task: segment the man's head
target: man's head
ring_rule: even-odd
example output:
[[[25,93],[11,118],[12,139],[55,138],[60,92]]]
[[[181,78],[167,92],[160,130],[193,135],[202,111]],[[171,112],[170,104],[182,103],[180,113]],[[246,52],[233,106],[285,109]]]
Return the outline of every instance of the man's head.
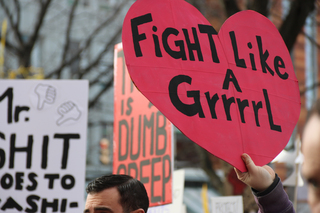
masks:
[[[98,213],[102,212],[119,213],[146,213],[149,206],[149,200],[144,185],[138,180],[134,179],[130,176],[124,175],[108,175],[97,178],[88,184],[86,190],[88,194],[84,212],[87,213]]]
[[[305,178],[308,183],[308,200],[311,209],[313,213],[320,212],[320,100],[318,100],[311,111],[304,130],[302,140],[302,150],[304,157],[304,161],[302,169],[302,172]]]

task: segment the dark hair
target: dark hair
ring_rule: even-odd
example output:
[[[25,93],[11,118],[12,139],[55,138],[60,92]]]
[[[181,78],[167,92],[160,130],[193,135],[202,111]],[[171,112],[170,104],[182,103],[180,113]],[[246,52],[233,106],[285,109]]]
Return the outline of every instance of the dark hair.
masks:
[[[149,199],[145,188],[143,184],[139,181],[127,175],[104,175],[106,176],[99,177],[90,182],[87,187],[86,190],[87,193],[90,194],[98,193],[106,189],[116,187],[120,195],[120,203],[125,213],[141,208],[146,212],[149,206]]]

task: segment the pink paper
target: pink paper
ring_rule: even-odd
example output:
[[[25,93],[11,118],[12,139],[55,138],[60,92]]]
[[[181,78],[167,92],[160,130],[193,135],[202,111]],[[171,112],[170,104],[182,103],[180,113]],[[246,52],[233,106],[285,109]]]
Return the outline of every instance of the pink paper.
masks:
[[[123,26],[123,47],[128,70],[135,85],[166,117],[190,139],[216,156],[226,161],[242,171],[247,171],[241,159],[241,153],[248,153],[257,165],[261,166],[270,162],[287,144],[298,119],[300,111],[300,98],[298,84],[294,71],[289,53],[277,29],[267,18],[253,11],[241,11],[228,19],[217,34],[215,30],[196,8],[182,0],[164,0],[160,1],[142,0],[137,0],[127,13]]]

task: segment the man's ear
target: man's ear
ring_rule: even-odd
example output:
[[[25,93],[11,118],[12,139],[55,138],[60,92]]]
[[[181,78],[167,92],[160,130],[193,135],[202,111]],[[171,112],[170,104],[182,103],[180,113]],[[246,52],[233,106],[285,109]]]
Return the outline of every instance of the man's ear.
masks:
[[[137,209],[133,211],[129,212],[132,213],[145,213],[145,212],[142,208],[138,208],[140,209]]]

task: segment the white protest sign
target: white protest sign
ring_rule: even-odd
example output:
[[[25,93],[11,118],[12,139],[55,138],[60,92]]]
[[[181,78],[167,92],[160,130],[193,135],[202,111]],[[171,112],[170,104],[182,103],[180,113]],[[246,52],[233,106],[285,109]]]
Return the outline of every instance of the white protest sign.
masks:
[[[243,213],[243,201],[242,196],[224,196],[222,197],[211,197],[212,211],[212,213]]]
[[[88,81],[84,80],[0,80],[0,212],[10,213],[15,212],[66,212],[70,213],[82,211],[84,198],[86,151],[86,135],[88,107]]]

